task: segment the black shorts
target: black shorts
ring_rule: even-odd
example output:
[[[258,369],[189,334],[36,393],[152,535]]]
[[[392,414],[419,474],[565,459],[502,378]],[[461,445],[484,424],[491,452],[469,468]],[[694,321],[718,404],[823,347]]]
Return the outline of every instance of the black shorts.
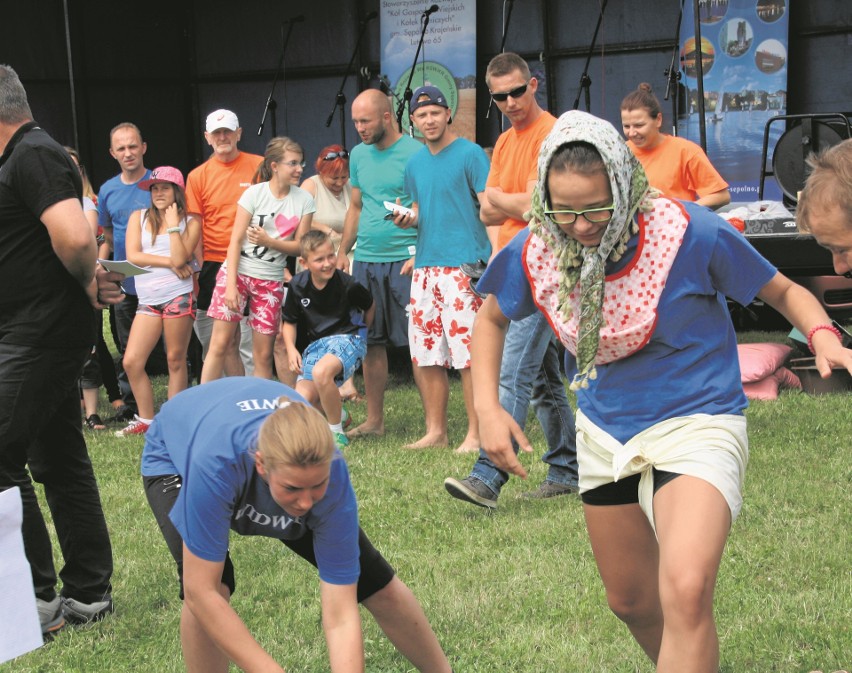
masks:
[[[180,588],[180,598],[184,599],[183,576],[183,541],[168,516],[180,492],[182,478],[178,475],[163,475],[150,477],[142,476],[147,499],[169,549],[176,563]],[[395,571],[379,552],[375,549],[363,531],[359,527],[360,573],[357,585],[357,598],[360,603],[388,585],[395,575]],[[280,540],[297,554],[316,567],[317,563],[313,546],[313,535],[310,530],[298,540]],[[234,593],[236,586],[233,564],[228,553],[226,557],[221,581]]]
[[[392,262],[368,262],[354,261],[352,268],[352,277],[369,290],[373,298],[375,309],[373,321],[368,329],[367,336],[368,345],[388,345],[398,348],[408,347],[408,316],[407,311],[411,297],[411,274],[404,275],[399,273],[408,259]]]
[[[584,504],[597,506],[633,504],[639,502],[638,493],[638,487],[641,475],[635,474],[615,482],[609,483],[582,493],[581,498]],[[653,489],[655,493],[664,485],[677,477],[682,475],[678,473],[659,470],[652,468],[652,472],[654,483]]]
[[[223,263],[214,261],[205,261],[202,266],[198,276],[198,285],[197,308],[199,310],[207,311],[210,305],[213,291],[215,287],[217,274]]]

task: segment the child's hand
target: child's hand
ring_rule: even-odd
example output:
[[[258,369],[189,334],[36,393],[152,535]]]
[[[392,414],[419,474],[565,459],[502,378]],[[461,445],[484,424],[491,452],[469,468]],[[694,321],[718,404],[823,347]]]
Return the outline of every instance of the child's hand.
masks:
[[[247,230],[247,239],[250,244],[258,246],[263,246],[268,247],[269,243],[272,240],[263,228],[254,226],[249,226]]]
[[[224,302],[226,306],[230,311],[235,313],[240,311],[238,295],[236,288],[226,288],[224,295]]]
[[[171,269],[176,276],[181,279],[185,279],[190,277],[193,272],[189,264],[184,264],[178,267],[172,266]]]
[[[168,228],[178,227],[180,221],[178,208],[177,203],[173,203],[167,207],[165,213],[165,222]]]
[[[288,362],[290,371],[297,374],[302,374],[302,359],[300,353],[297,352],[293,353],[288,353]]]

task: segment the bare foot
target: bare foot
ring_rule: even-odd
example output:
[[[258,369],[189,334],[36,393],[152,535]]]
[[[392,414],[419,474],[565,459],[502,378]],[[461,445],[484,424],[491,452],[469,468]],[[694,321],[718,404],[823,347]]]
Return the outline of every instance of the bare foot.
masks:
[[[477,452],[480,450],[480,442],[478,438],[474,438],[466,437],[463,441],[453,452],[457,454],[463,454]]]
[[[384,425],[369,425],[366,422],[345,433],[347,437],[351,439],[368,436],[380,436],[384,435]]]
[[[359,393],[349,378],[338,390],[342,400],[357,403],[363,401],[363,397]]]
[[[442,447],[448,445],[448,438],[446,434],[437,434],[433,435],[427,434],[415,442],[402,446],[406,449],[418,449],[434,447]]]

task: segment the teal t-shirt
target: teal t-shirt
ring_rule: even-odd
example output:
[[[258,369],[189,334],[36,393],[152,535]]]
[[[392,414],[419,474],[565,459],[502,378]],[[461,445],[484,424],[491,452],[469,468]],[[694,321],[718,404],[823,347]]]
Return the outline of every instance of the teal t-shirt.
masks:
[[[490,258],[491,248],[484,224],[480,221],[478,194],[485,190],[489,169],[488,159],[481,147],[464,138],[457,138],[434,156],[428,147],[423,147],[407,164],[405,176],[406,190],[418,204],[417,249],[415,268],[432,266],[453,267]]]
[[[353,187],[361,190],[362,208],[358,225],[357,246],[354,252],[354,261],[371,262],[391,262],[403,260],[413,256],[416,244],[417,228],[405,229],[397,227],[392,221],[383,219],[389,212],[383,205],[384,201],[395,202],[398,197],[402,205],[410,207],[413,199],[404,190],[404,171],[409,158],[422,148],[423,144],[404,134],[398,141],[382,151],[374,145],[359,144],[352,151],[350,157],[350,181]]]

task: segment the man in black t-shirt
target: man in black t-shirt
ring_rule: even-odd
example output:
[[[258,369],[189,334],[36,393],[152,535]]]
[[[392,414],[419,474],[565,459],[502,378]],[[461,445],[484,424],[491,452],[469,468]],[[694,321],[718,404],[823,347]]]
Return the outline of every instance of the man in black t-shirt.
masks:
[[[298,375],[295,389],[313,404],[320,404],[340,448],[349,444],[343,430],[344,415],[338,387],[354,373],[364,358],[367,348],[366,331],[375,311],[374,303],[370,291],[346,273],[336,269],[336,254],[328,234],[313,229],[300,239],[300,263],[306,270],[294,276],[290,282],[282,313],[282,336],[286,346],[290,370]],[[300,339],[307,345],[301,355],[297,347],[297,331]]]
[[[112,551],[95,478],[82,433],[78,381],[86,355],[96,340],[91,310],[121,300],[117,274],[96,276],[96,242],[81,207],[81,177],[67,152],[33,121],[24,88],[13,68],[0,64],[0,300],[0,492],[19,486],[23,505],[22,532],[33,581],[43,633],[50,636],[68,621],[80,623],[97,619],[112,611],[111,589]],[[65,561],[59,574],[63,584],[61,597],[57,595],[51,543],[31,480],[42,483]]]

